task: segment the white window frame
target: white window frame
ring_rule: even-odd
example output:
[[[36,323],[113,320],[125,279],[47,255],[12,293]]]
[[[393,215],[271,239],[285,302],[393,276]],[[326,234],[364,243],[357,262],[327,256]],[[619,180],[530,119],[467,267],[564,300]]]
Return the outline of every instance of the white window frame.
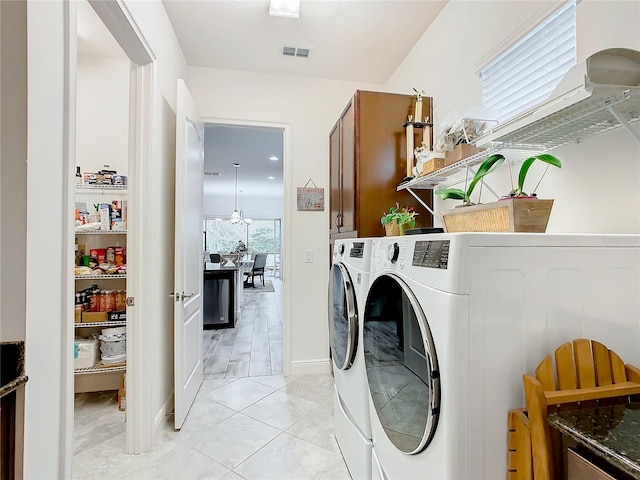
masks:
[[[480,70],[480,77],[482,82],[483,106],[491,112],[496,120],[501,122],[517,115],[548,98],[566,73],[577,62],[576,45],[576,0],[570,0],[563,5],[497,57]]]

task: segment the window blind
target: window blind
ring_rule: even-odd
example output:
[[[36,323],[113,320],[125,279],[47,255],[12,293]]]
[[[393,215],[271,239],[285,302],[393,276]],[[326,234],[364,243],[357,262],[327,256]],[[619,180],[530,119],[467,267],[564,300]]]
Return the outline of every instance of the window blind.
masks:
[[[497,121],[503,121],[522,112],[546,99],[552,92],[569,69],[576,64],[576,0],[570,0],[507,50],[481,70],[480,74],[482,83],[483,105],[495,113]]]

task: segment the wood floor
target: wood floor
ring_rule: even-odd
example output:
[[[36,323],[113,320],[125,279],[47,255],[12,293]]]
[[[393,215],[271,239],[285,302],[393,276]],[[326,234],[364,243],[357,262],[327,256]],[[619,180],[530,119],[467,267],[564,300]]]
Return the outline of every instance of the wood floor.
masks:
[[[282,282],[278,277],[266,276],[265,280],[272,281],[275,292],[253,291],[249,288],[245,289],[243,295],[244,304],[241,309],[241,315],[235,328],[212,330],[204,330],[203,335],[204,375],[205,379],[247,377],[283,374],[283,333]]]

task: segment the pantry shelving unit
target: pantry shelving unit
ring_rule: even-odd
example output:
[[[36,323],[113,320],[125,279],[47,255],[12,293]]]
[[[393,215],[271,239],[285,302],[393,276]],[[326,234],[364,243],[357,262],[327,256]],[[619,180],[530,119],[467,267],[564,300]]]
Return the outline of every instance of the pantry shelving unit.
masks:
[[[74,368],[75,388],[75,393],[109,390],[118,390],[122,374],[126,372],[126,364],[117,364],[112,366],[99,362],[90,367]],[[127,195],[127,187],[119,185],[85,185],[76,187],[75,192],[76,204],[85,204],[87,211],[93,211],[96,205],[102,203],[110,204],[114,201],[126,201]],[[117,230],[101,230],[97,229],[85,230],[80,227],[74,233],[78,243],[84,243],[87,251],[93,248],[105,248],[109,246],[119,246],[126,247],[127,237],[127,229]],[[90,274],[88,275],[74,275],[76,290],[80,290],[89,286],[94,283],[101,289],[126,289],[127,274]],[[89,338],[93,335],[100,335],[102,328],[119,327],[126,327],[127,320],[119,321],[91,322],[74,323],[74,329],[77,337]]]
[[[479,164],[492,154],[502,153],[510,163],[516,164],[533,155],[540,154],[571,143],[578,143],[583,139],[621,127],[628,131],[640,143],[640,133],[630,126],[640,119],[640,88],[619,87],[608,86],[591,86],[593,93],[563,108],[557,109],[552,102],[532,110],[502,125],[498,125],[476,141],[476,145],[483,150],[458,162],[430,174],[415,178],[398,186],[397,191],[406,190],[420,202],[420,198],[412,190],[431,189],[437,186],[444,187],[459,183],[475,173],[473,167]],[[566,96],[556,101],[571,103],[571,98]],[[582,95],[579,90],[573,95]]]

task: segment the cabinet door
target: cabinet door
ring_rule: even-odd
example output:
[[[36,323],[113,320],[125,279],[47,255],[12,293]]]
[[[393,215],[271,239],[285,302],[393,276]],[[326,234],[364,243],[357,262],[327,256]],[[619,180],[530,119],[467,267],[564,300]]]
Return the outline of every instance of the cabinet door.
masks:
[[[338,233],[340,225],[340,217],[341,207],[340,200],[341,194],[340,155],[340,119],[335,125],[332,130],[329,137],[330,181],[329,207],[330,211],[330,224],[329,226],[330,234]]]
[[[341,170],[341,232],[353,231],[357,229],[355,204],[356,200],[356,180],[355,176],[356,166],[356,151],[355,108],[353,99],[344,112],[341,118],[341,142],[342,146],[341,157],[342,161]]]

